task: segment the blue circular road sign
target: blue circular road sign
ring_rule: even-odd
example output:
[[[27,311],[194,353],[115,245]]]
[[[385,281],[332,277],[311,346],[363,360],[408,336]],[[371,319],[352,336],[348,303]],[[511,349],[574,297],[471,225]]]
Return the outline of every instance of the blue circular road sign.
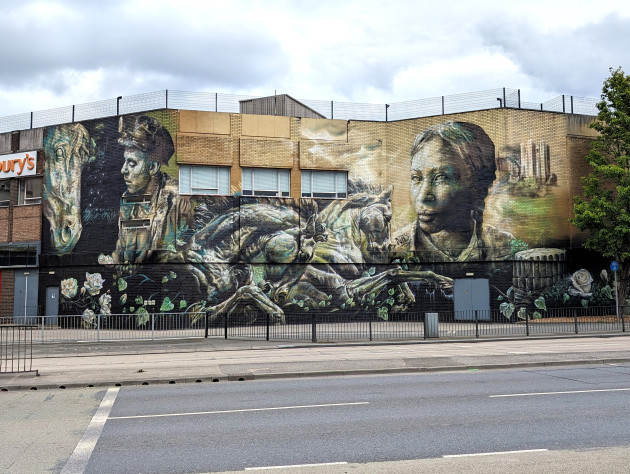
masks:
[[[619,269],[619,265],[617,261],[612,261],[610,265],[610,269],[615,272]]]

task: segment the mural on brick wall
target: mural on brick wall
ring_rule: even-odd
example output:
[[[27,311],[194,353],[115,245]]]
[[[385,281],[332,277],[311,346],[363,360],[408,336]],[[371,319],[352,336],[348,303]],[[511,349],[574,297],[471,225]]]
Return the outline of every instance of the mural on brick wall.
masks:
[[[175,136],[176,112],[162,112],[50,127],[45,132],[45,222],[50,231],[45,235],[42,252],[61,265],[47,283],[61,286],[61,311],[66,314],[82,314],[86,326],[95,324],[97,314],[132,313],[139,327],[148,322],[150,312],[224,313],[247,312],[270,314],[281,323],[289,313],[311,311],[339,311],[356,314],[370,310],[385,320],[400,312],[452,307],[454,278],[464,278],[471,271],[490,280],[492,303],[508,320],[522,317],[525,311],[542,318],[548,306],[611,304],[613,291],[604,270],[597,282],[588,269],[568,270],[565,243],[544,237],[546,218],[557,198],[558,175],[550,158],[550,147],[543,139],[502,145],[499,151],[481,126],[465,122],[448,122],[431,125],[416,135],[410,150],[395,144],[397,156],[404,156],[409,170],[406,180],[369,180],[359,167],[349,173],[347,199],[247,197],[234,190],[231,196],[181,195],[179,191]],[[408,204],[393,210],[392,195],[395,187],[404,188]],[[521,227],[523,213],[537,217],[527,228]],[[361,147],[362,156],[377,152]]]

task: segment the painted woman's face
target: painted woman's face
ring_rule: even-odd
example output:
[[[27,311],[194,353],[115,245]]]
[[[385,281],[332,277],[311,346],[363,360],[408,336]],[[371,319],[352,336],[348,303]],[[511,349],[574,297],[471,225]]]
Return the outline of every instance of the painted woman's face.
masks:
[[[417,222],[421,230],[428,234],[432,234],[445,230],[459,231],[465,229],[470,228],[471,210],[473,206],[473,193],[471,188],[474,184],[474,178],[471,171],[455,151],[444,143],[441,139],[433,139],[425,144],[412,158],[411,173],[411,195],[417,216]]]

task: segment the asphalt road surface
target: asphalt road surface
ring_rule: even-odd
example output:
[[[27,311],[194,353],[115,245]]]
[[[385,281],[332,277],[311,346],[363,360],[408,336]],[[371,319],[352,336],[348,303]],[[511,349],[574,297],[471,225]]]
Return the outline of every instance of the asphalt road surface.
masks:
[[[106,391],[69,390],[55,393],[60,400],[57,413],[61,420],[63,413],[83,412],[83,431],[75,429],[79,421],[72,421],[73,429],[65,435],[48,467],[56,472],[171,473],[226,471],[287,466],[289,471],[311,472],[346,472],[351,468],[366,472],[445,472],[465,469],[471,472],[497,472],[511,465],[510,472],[548,472],[557,462],[569,472],[627,472],[630,453],[630,364],[600,366],[459,372],[392,376],[363,376],[112,388]],[[13,404],[14,429],[20,430],[19,406],[27,406],[29,398],[44,395],[28,393],[10,395],[23,398]],[[18,459],[14,464],[0,466],[8,471],[20,472]],[[2,413],[0,420],[5,425],[7,413]]]

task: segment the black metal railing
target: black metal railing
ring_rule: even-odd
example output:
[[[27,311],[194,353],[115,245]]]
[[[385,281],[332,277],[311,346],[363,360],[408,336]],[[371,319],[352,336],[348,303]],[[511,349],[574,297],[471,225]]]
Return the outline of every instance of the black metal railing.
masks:
[[[17,324],[2,324],[0,327],[0,373],[34,372],[38,375],[38,371],[33,369],[32,360],[33,331],[38,326]]]
[[[357,103],[338,101],[297,99],[327,119],[382,121],[390,121],[449,114],[496,108],[512,108],[592,115],[597,115],[598,111],[596,105],[599,99],[562,95],[540,103],[521,101],[521,89],[498,88],[487,90],[441,96],[387,104],[383,103]],[[0,133],[81,121],[159,109],[175,109],[235,113],[240,113],[240,101],[256,98],[254,96],[201,92],[166,90],[152,92],[115,98],[39,111],[28,112],[10,116],[0,117]]]

